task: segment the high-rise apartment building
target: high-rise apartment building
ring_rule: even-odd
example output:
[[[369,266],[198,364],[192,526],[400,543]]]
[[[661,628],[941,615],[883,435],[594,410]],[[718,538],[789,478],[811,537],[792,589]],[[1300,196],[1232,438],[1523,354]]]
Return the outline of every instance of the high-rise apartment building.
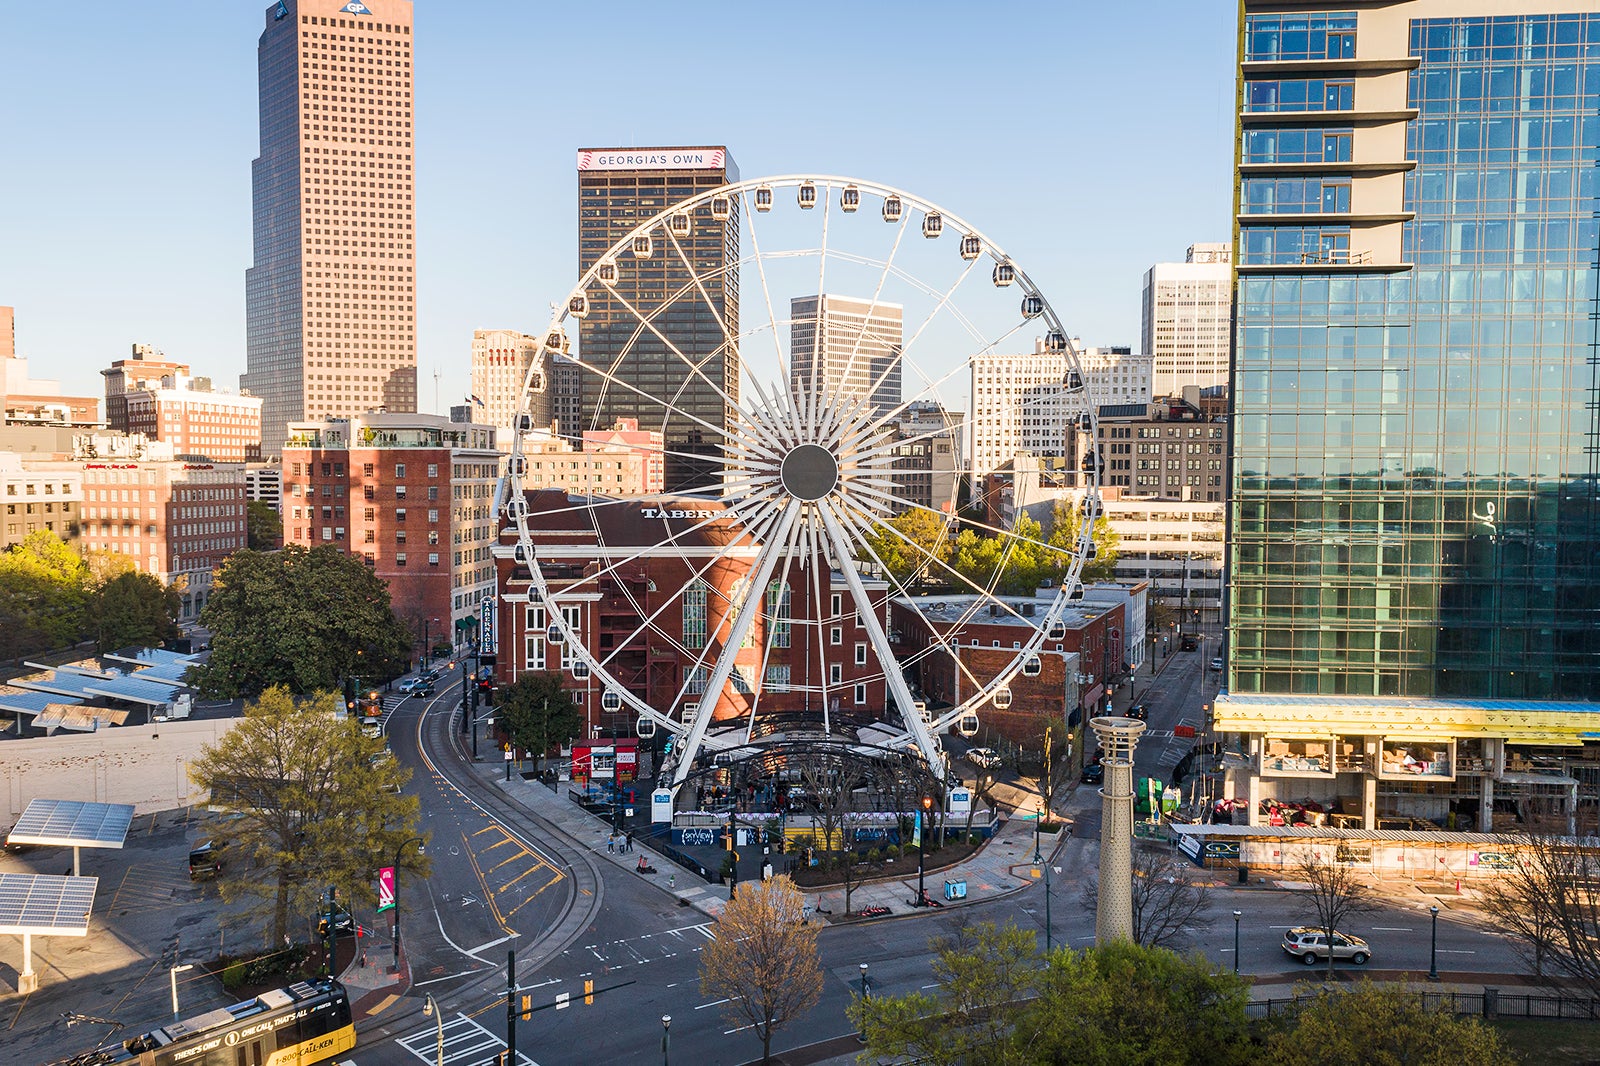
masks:
[[[974,482],[1008,463],[1019,451],[1046,458],[1063,458],[1069,434],[1065,426],[1065,397],[1066,361],[1062,353],[1045,351],[1041,338],[1029,354],[975,354],[971,359],[971,459]]]
[[[790,317],[790,377],[795,396],[803,398],[815,394],[837,403],[849,401],[870,410],[875,417],[887,416],[901,404],[902,389],[903,308],[899,305],[833,294],[791,298]]]
[[[529,370],[539,357],[540,338],[509,330],[476,330],[473,335],[471,354],[471,379],[472,401],[477,407],[477,418],[496,427],[498,444],[502,451],[509,453],[513,439],[513,427],[524,400],[525,386],[530,404],[530,428],[547,429],[552,419],[548,367],[541,364],[530,379]]]
[[[475,614],[482,600],[494,593],[494,571],[488,548],[495,536],[494,491],[502,458],[495,446],[495,427],[422,414],[375,413],[345,419],[295,424],[283,452],[281,509],[284,543],[308,546],[333,545],[366,561],[389,586],[394,609],[422,641],[425,628],[437,633],[455,632],[454,624]]]
[[[1127,346],[1110,346],[1100,347],[1084,346],[1080,339],[1074,338],[1074,345],[1091,401],[1098,405],[1146,404],[1152,399],[1152,356],[1145,354],[1136,354]]]
[[[1558,0],[1400,0],[1318,8],[1244,0],[1240,41],[1236,225],[1238,326],[1233,381],[1226,692],[1216,702],[1216,728],[1246,734],[1260,763],[1248,805],[1252,818],[1274,796],[1351,801],[1365,827],[1392,816],[1443,822],[1452,813],[1491,827],[1497,799],[1525,814],[1560,812],[1563,832],[1581,803],[1593,802],[1595,754],[1584,751],[1600,706],[1600,391],[1595,372],[1596,197],[1600,156],[1600,9]],[[1564,801],[1552,807],[1539,800],[1558,777]],[[1544,777],[1516,772],[1539,759]]]
[[[662,431],[668,452],[666,474],[669,492],[708,487],[720,482],[723,433],[734,421],[740,386],[737,350],[725,340],[739,335],[738,273],[730,269],[739,259],[739,201],[735,198],[725,219],[713,218],[709,204],[693,213],[691,236],[676,239],[683,252],[658,234],[648,258],[619,257],[614,287],[590,289],[588,315],[581,320],[577,355],[581,362],[582,424],[560,429],[571,440],[586,430],[610,427],[619,418],[637,419],[640,429]],[[636,225],[676,202],[738,178],[735,165],[724,147],[585,149],[578,152],[579,233],[578,270],[585,272]],[[641,328],[640,315],[651,315],[669,298],[675,301],[650,330]],[[693,257],[694,270],[685,265],[684,256]]]
[[[265,29],[259,40],[260,154],[252,166],[254,265],[246,271],[247,367],[240,387],[263,400],[263,450],[276,455],[292,421],[351,416],[379,408],[402,413],[416,410],[415,299],[413,210],[412,5],[409,0],[283,0],[267,8]]]
[[[1184,263],[1156,263],[1146,272],[1143,283],[1141,349],[1152,358],[1152,387],[1154,396],[1175,395],[1188,385],[1207,387],[1227,382],[1232,301],[1231,245],[1216,243],[1197,243],[1189,247]]]

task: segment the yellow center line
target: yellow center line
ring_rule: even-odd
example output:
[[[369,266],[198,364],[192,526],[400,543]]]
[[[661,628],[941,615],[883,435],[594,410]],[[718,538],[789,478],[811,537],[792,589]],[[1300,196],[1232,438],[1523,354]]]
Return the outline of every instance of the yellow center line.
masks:
[[[496,921],[505,933],[514,935],[515,931],[507,924],[499,909],[494,893],[487,884],[482,871],[472,850],[467,836],[464,832],[461,836],[466,847],[464,851],[485,894],[485,901]]]

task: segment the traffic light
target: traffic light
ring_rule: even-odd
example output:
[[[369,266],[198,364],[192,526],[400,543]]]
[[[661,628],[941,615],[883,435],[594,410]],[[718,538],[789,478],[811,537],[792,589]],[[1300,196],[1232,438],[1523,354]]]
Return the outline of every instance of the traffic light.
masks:
[[[526,1021],[531,1020],[531,1015],[532,1011],[530,994],[524,994],[522,997],[522,1005],[521,1020]]]

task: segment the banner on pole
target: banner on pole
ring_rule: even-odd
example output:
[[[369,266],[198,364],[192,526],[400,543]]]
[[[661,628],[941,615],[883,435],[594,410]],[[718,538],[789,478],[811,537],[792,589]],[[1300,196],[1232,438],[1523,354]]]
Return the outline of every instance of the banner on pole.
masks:
[[[393,909],[395,905],[395,867],[382,867],[378,873],[378,912]]]

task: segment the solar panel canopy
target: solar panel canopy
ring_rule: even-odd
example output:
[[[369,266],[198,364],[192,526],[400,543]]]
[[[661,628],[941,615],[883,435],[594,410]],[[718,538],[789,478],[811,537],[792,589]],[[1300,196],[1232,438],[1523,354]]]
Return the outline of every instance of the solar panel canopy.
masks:
[[[0,875],[0,934],[17,935],[56,935],[85,936],[99,878],[6,873]]]
[[[34,845],[115,848],[122,849],[134,812],[134,805],[35,798],[31,801],[7,837],[7,842]]]

